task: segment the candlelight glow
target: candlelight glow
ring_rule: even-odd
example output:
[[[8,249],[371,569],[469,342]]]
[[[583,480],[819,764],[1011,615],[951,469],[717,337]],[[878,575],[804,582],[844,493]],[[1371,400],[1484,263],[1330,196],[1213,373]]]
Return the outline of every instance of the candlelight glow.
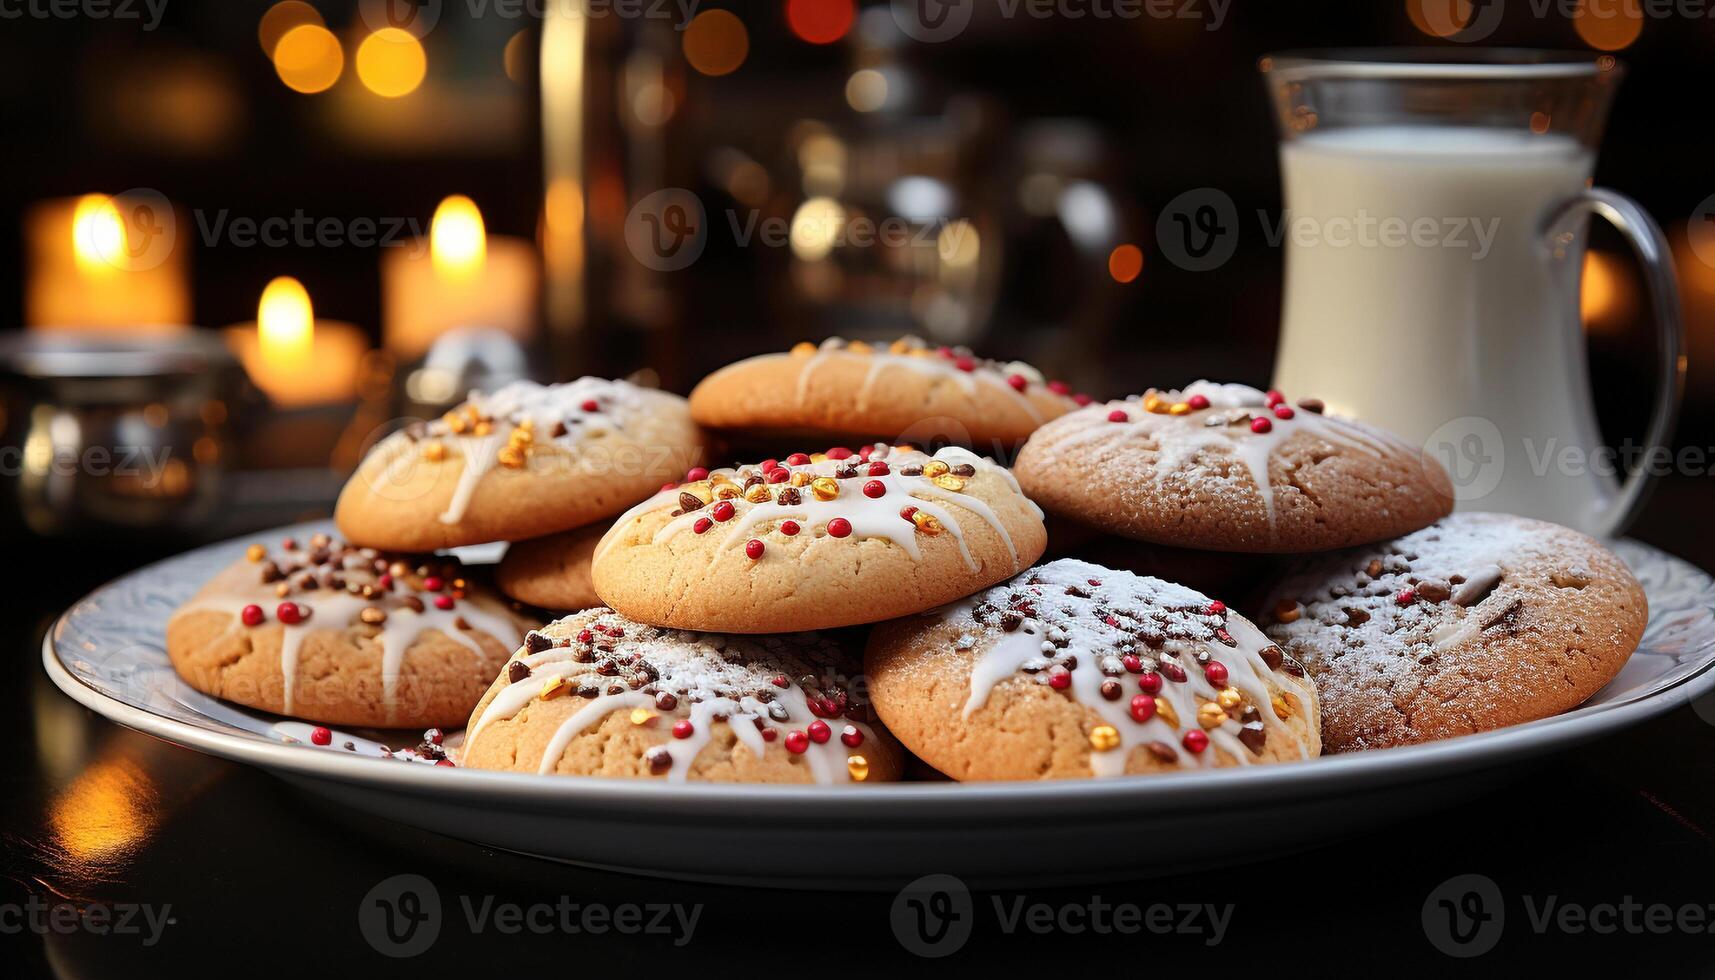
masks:
[[[282,82],[295,91],[305,94],[320,93],[332,87],[343,72],[344,54],[338,38],[324,27],[317,24],[303,24],[288,31],[281,37],[273,53],[275,69]]]
[[[281,364],[299,365],[308,363],[314,343],[314,315],[309,295],[301,283],[292,277],[278,277],[270,282],[264,290],[258,307],[258,328],[262,358]]]
[[[107,195],[91,194],[79,198],[74,209],[72,224],[73,255],[78,270],[86,275],[109,276],[121,270],[121,261],[126,253],[126,237],[123,219],[114,200]]]
[[[456,281],[473,279],[480,274],[486,263],[487,239],[483,218],[475,203],[465,195],[453,195],[443,200],[437,208],[431,223],[430,247],[433,264],[437,273],[444,278]]]
[[[315,8],[302,0],[281,0],[266,11],[259,22],[258,39],[265,53],[272,57],[280,41],[290,30],[303,25],[325,26],[322,16]]]
[[[396,28],[385,28],[366,37],[360,44],[355,57],[356,70],[360,81],[375,94],[388,98],[402,97],[416,90],[422,83],[426,74],[426,55],[422,44],[410,32]]]

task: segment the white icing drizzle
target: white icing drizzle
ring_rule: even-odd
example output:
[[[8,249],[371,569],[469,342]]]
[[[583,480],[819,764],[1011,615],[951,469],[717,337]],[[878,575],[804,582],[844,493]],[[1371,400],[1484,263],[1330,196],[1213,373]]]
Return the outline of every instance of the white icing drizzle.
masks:
[[[963,529],[948,504],[977,515],[999,535],[1007,547],[1015,571],[1021,566],[1008,528],[985,502],[968,493],[941,488],[925,475],[905,475],[901,470],[938,460],[950,468],[969,466],[974,474],[998,473],[1039,518],[1042,512],[1023,495],[1015,478],[1006,468],[959,447],[947,447],[930,456],[918,451],[876,446],[864,460],[858,456],[778,464],[789,472],[829,478],[855,464],[858,475],[839,479],[839,496],[822,501],[808,485],[797,487],[797,503],[780,503],[779,490],[790,482],[767,484],[774,492],[768,502],[752,503],[741,496],[730,498],[735,514],[724,526],[716,521],[706,533],[724,532],[722,547],[736,547],[749,538],[756,527],[792,520],[802,524],[801,534],[821,533],[834,517],[849,520],[854,538],[884,538],[906,550],[913,559],[921,559],[917,527],[900,512],[909,505],[933,517],[954,538],[968,567],[975,572],[980,566],[965,544]],[[714,521],[712,505],[676,516],[656,531],[651,542],[657,544],[694,529],[700,520]],[[664,490],[618,518],[615,532],[645,514],[679,507],[680,487]],[[739,486],[760,470],[743,467],[713,471],[710,480],[725,480]],[[620,536],[611,531],[598,547],[597,558],[613,546]],[[863,492],[864,485],[878,481],[886,491],[873,499]],[[870,477],[868,466],[879,461],[888,464],[889,473]]]
[[[233,617],[228,634],[253,629],[242,622],[241,613],[244,605],[259,605],[267,618],[264,624],[282,627],[280,658],[283,688],[282,714],[295,713],[294,693],[299,652],[306,637],[316,630],[339,630],[362,625],[360,614],[369,607],[385,607],[386,618],[375,637],[382,649],[381,675],[384,704],[389,714],[394,710],[398,683],[406,653],[421,634],[434,629],[480,656],[483,651],[475,633],[485,633],[504,646],[517,646],[523,630],[506,605],[494,597],[473,591],[444,610],[434,605],[437,595],[394,580],[391,589],[384,589],[374,563],[390,564],[392,560],[370,549],[345,549],[335,541],[326,546],[338,560],[338,568],[312,564],[314,551],[300,547],[284,548],[267,556],[286,574],[279,581],[294,585],[288,595],[278,595],[278,582],[262,582],[260,562],[252,565],[258,573],[253,583],[202,595],[184,606],[180,612],[209,611],[228,613]],[[299,623],[285,623],[278,620],[277,607],[286,601],[295,604],[305,616]],[[335,572],[347,583],[344,589],[334,589],[319,580],[322,573]],[[413,595],[425,605],[421,612],[399,600]],[[295,584],[308,576],[317,578],[317,588],[303,589]],[[369,598],[360,593],[365,585],[378,590]],[[461,618],[469,629],[457,627]]]
[[[557,678],[565,678],[570,691],[556,696],[579,699],[579,687],[595,694],[557,726],[536,766],[539,774],[552,774],[572,740],[617,711],[645,710],[648,724],[670,734],[676,721],[687,720],[692,728],[686,738],[672,735],[649,751],[664,754],[671,764],[660,774],[670,782],[685,782],[696,757],[711,742],[716,724],[728,726],[739,743],[760,760],[768,751],[789,752],[788,742],[800,734],[805,738],[803,757],[815,782],[827,784],[852,780],[848,759],[876,743],[876,731],[867,723],[813,710],[802,681],[807,678],[836,687],[845,682],[837,673],[838,647],[813,633],[760,637],[737,637],[663,629],[638,624],[604,608],[560,620],[540,632],[557,644],[533,653],[520,650],[513,660],[529,667],[529,673],[497,690],[465,735],[466,753],[493,721],[514,718]],[[830,727],[830,737],[818,743],[806,735],[818,720]],[[862,736],[859,746],[849,748],[841,738],[849,728]],[[677,702],[666,708],[657,699],[664,693]],[[616,665],[615,672],[601,673],[604,661]],[[764,727],[774,730],[772,743],[763,736]]]
[[[1004,392],[1038,425],[1045,420],[1039,408],[1026,394],[1010,385],[1009,378],[1014,375],[1022,376],[1028,384],[1041,385],[1047,383],[1039,370],[1023,362],[1002,363],[976,358],[964,349],[932,348],[920,338],[907,336],[890,346],[872,347],[867,350],[852,350],[849,342],[837,337],[826,340],[805,359],[796,383],[796,401],[803,406],[809,399],[809,384],[816,370],[836,357],[860,357],[868,360],[869,368],[857,396],[859,411],[867,409],[876,384],[889,371],[906,370],[931,378],[957,383],[967,396],[975,396],[979,384]],[[969,358],[973,370],[963,370],[958,366],[961,358]],[[1068,395],[1060,395],[1069,405],[1073,401]]]
[[[1273,644],[1244,618],[1212,607],[1210,599],[1189,588],[1072,559],[1063,559],[1031,569],[1016,578],[943,610],[943,619],[961,628],[959,647],[969,649],[994,638],[972,669],[965,717],[986,705],[996,685],[1018,676],[1043,685],[1063,671],[1069,679],[1065,694],[1094,710],[1119,736],[1114,749],[1090,751],[1090,766],[1097,776],[1122,775],[1133,748],[1152,744],[1169,747],[1181,767],[1213,767],[1217,748],[1247,765],[1255,756],[1241,738],[1243,707],[1235,706],[1218,726],[1205,729],[1198,722],[1198,707],[1216,700],[1221,690],[1207,678],[1199,653],[1227,668],[1226,686],[1240,691],[1245,707],[1255,707],[1264,738],[1291,740],[1301,758],[1308,757],[1307,745],[1273,710],[1271,685],[1298,695],[1297,711],[1315,711],[1314,693],[1308,681],[1271,670],[1260,654]],[[1143,692],[1138,679],[1157,665],[1175,664],[1184,670],[1185,681],[1174,681],[1164,666],[1156,703],[1169,703],[1180,724],[1170,724],[1160,710],[1141,724],[1131,714],[1132,698]],[[1183,745],[1184,732],[1204,729],[1210,741],[1209,749],[1194,754]],[[1112,700],[1101,693],[1105,681],[1118,683],[1120,693]],[[1128,670],[1123,659],[1128,653],[1140,659],[1141,670]],[[1218,635],[1223,628],[1234,643],[1230,647]],[[1005,630],[1005,621],[1016,618],[1014,629]]]

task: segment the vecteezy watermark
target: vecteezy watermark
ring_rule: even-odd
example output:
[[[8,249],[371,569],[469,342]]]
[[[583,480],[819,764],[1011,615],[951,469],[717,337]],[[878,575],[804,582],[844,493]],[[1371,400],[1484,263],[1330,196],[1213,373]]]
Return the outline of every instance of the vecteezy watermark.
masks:
[[[235,216],[225,208],[210,213],[199,208],[192,212],[203,245],[210,248],[225,245],[237,248],[379,248],[400,247],[409,249],[414,256],[426,255],[428,238],[417,218],[361,216],[349,219],[329,217],[315,218],[299,207],[289,216]]]
[[[1424,26],[1438,37],[1462,43],[1471,43],[1485,39],[1494,33],[1504,16],[1504,0],[1409,0]]]
[[[1235,906],[1231,904],[1109,902],[1098,894],[1079,901],[1049,902],[1033,901],[1022,895],[990,895],[988,900],[994,923],[1003,933],[1058,934],[1178,935],[1197,937],[1208,947],[1221,944],[1230,926]],[[912,881],[897,894],[890,908],[890,923],[897,940],[908,951],[926,958],[941,958],[957,952],[968,940],[977,920],[977,906],[963,880],[951,875],[933,874]]]
[[[161,940],[167,926],[176,924],[170,904],[129,903],[125,902],[80,904],[67,901],[49,902],[39,896],[32,895],[22,903],[0,903],[0,935],[16,935],[28,932],[39,936],[83,934],[140,937],[144,947],[153,947]]]
[[[1527,929],[1537,936],[1549,934],[1605,936],[1619,934],[1650,936],[1715,934],[1715,903],[1644,902],[1628,894],[1615,901],[1582,902],[1568,900],[1557,894],[1538,895],[1525,893],[1518,896]],[[1422,924],[1427,939],[1436,949],[1454,958],[1470,958],[1486,954],[1499,943],[1508,921],[1506,898],[1494,880],[1479,874],[1463,874],[1444,881],[1429,893],[1422,908]]]
[[[659,936],[679,948],[691,942],[704,908],[703,904],[659,903],[582,903],[563,895],[552,901],[525,904],[501,901],[492,895],[459,895],[456,900],[463,922],[471,934],[599,935]],[[388,957],[407,958],[419,955],[434,945],[445,923],[441,894],[432,882],[419,874],[400,874],[381,881],[364,896],[358,907],[359,929],[372,948]]]
[[[172,457],[172,448],[168,446],[105,446],[99,445],[79,447],[57,446],[27,441],[25,446],[8,445],[0,447],[0,477],[15,478],[27,475],[38,477],[47,476],[61,478],[81,476],[135,479],[144,487],[153,487],[160,482]]]
[[[53,19],[63,20],[80,19],[140,22],[142,31],[149,32],[158,28],[164,15],[168,0],[0,0],[0,20],[36,19],[40,20]]]
[[[447,4],[442,0],[359,0],[359,13],[363,23],[373,31],[392,28],[406,31],[421,39],[440,22]],[[583,17],[596,20],[607,18],[635,21],[653,20],[670,22],[675,30],[683,31],[698,12],[703,0],[582,0],[580,13]],[[473,20],[493,17],[502,20],[538,22],[552,15],[556,0],[462,0],[452,6],[463,8],[464,14]]]
[[[1158,20],[1202,21],[1206,31],[1216,31],[1224,24],[1233,0],[984,0],[994,5],[995,14],[1004,19],[1127,21]],[[938,43],[956,38],[970,25],[976,0],[892,0],[891,8],[893,19],[903,33],[919,42]]]

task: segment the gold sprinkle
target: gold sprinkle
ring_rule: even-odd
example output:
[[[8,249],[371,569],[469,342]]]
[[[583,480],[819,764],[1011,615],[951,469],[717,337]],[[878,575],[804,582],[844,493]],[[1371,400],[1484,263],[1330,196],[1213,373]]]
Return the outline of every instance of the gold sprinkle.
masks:
[[[906,354],[912,350],[912,346],[906,339],[901,339],[893,341],[889,346],[889,352],[896,355]]]
[[[744,492],[744,499],[752,503],[764,503],[772,500],[771,492],[766,484],[755,484]]]
[[[649,723],[657,716],[647,708],[637,707],[630,712],[630,720],[633,725],[641,726]]]
[[[839,484],[836,480],[826,477],[814,478],[810,485],[812,492],[819,500],[828,501],[837,498],[840,492]]]
[[[847,348],[851,353],[863,355],[871,354],[873,349],[869,344],[861,341],[852,341]]]
[[[422,457],[429,462],[440,462],[446,458],[446,446],[438,441],[424,443],[422,450]]]
[[[516,423],[517,427],[529,432],[533,432],[535,423],[533,418],[526,417],[521,419]]]
[[[808,471],[799,470],[792,473],[789,482],[793,487],[803,487],[811,483],[814,478]]]
[[[898,453],[904,453],[915,452],[916,448],[913,444],[905,443],[893,447],[894,451]]]
[[[1293,717],[1294,711],[1289,695],[1276,695],[1271,698],[1271,704],[1276,715],[1282,720],[1287,720]]]
[[[502,466],[513,469],[521,468],[525,465],[526,459],[525,453],[515,446],[509,445],[499,450],[497,457]]]
[[[708,484],[703,482],[684,485],[678,488],[681,492],[689,492],[705,505],[713,501],[713,494]]]
[[[465,418],[461,415],[454,413],[449,413],[443,418],[450,431],[456,434],[462,434],[467,430],[468,424]]]
[[[1220,691],[1217,696],[1217,701],[1223,709],[1232,709],[1237,707],[1243,702],[1243,694],[1237,688],[1229,687]]]
[[[818,464],[827,461],[829,457],[824,453],[819,452],[811,454],[810,459],[813,464]]]
[[[1175,416],[1181,416],[1189,414],[1192,409],[1188,402],[1176,402],[1171,405],[1168,410],[1169,414]]]
[[[944,529],[941,523],[933,516],[920,509],[913,511],[911,520],[920,532],[930,536],[939,535]]]
[[[569,686],[564,676],[557,676],[545,682],[538,696],[543,700],[551,700],[568,692]]]
[[[360,611],[359,615],[362,622],[372,625],[380,625],[386,622],[387,616],[384,610],[378,607],[373,606],[369,606]]]
[[[483,420],[475,423],[472,429],[473,434],[480,437],[488,435],[492,433],[492,425],[489,421]]]
[[[1088,737],[1093,750],[1100,752],[1108,752],[1120,746],[1120,735],[1114,727],[1109,725],[1099,725],[1091,730]]]
[[[932,482],[938,487],[949,491],[958,492],[963,490],[965,486],[965,481],[958,477],[943,474],[932,478]]]
[[[853,781],[860,782],[866,781],[870,770],[869,762],[864,755],[849,755],[847,761],[848,774]]]
[[[247,548],[246,557],[249,562],[255,563],[259,563],[266,557],[267,551],[263,545],[259,544],[252,544]]]
[[[1288,624],[1300,619],[1302,614],[1298,603],[1283,599],[1278,603],[1273,611],[1275,621],[1282,624]]]
[[[1159,414],[1168,410],[1167,403],[1157,395],[1151,394],[1145,397],[1143,404],[1146,411],[1152,413]]]
[[[1197,718],[1199,724],[1206,729],[1211,729],[1217,727],[1228,720],[1228,716],[1221,706],[1213,702],[1206,702],[1199,706]]]
[[[509,436],[509,441],[516,445],[527,446],[533,443],[534,437],[532,432],[528,428],[518,427],[512,430]]]
[[[791,352],[792,356],[807,356],[815,354],[817,350],[816,345],[809,342],[799,342],[792,347]]]
[[[932,478],[946,474],[950,471],[950,466],[942,460],[930,460],[923,465],[923,476]]]
[[[724,500],[728,500],[742,496],[742,490],[734,484],[728,483],[724,483],[715,489],[715,496],[719,499]]]
[[[1157,697],[1156,702],[1156,715],[1170,726],[1176,728],[1180,726],[1180,721],[1171,702],[1164,697]]]

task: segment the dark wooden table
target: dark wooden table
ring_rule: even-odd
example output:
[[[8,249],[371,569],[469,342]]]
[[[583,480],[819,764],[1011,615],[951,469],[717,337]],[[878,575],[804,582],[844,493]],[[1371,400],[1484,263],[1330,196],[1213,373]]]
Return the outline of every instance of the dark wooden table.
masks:
[[[264,774],[128,732],[80,708],[51,686],[39,666],[40,639],[57,612],[108,577],[186,544],[69,546],[15,539],[9,552],[0,717],[7,745],[0,774],[0,974],[102,977],[225,974],[305,977],[476,974],[521,964],[562,975],[831,976],[986,967],[1086,975],[1204,977],[1444,975],[1453,970],[1536,975],[1570,969],[1575,977],[1626,966],[1645,976],[1707,973],[1715,962],[1715,731],[1715,703],[1681,710],[1622,736],[1532,767],[1500,791],[1310,851],[1163,879],[972,896],[971,915],[941,937],[940,960],[913,954],[893,928],[916,913],[889,894],[798,893],[652,880],[539,862],[346,812]],[[1688,478],[1662,486],[1635,534],[1706,567],[1715,566],[1707,481]],[[425,906],[402,899],[398,875],[420,875],[441,905],[439,928],[408,933],[406,915]],[[377,941],[377,896],[389,900],[397,932]],[[1071,821],[1043,829],[1042,846],[1080,829]],[[1114,840],[1114,848],[1172,848],[1171,840]],[[817,854],[760,854],[757,861],[813,862]],[[932,933],[943,905],[923,905]],[[424,953],[385,956],[430,939]],[[1457,960],[1442,949],[1486,953]]]

